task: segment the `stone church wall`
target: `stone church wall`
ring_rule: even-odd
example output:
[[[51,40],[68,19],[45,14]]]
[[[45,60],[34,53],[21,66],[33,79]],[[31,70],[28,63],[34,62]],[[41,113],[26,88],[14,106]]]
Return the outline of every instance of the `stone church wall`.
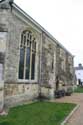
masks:
[[[1,17],[0,22],[1,20],[1,28],[0,26],[1,31],[5,29],[6,29],[7,33],[7,40],[6,49],[4,67],[4,92],[5,104],[6,106],[11,105],[19,104],[25,101],[37,98],[38,96],[38,92],[39,70],[37,71],[36,75],[38,75],[37,77],[37,81],[31,83],[31,82],[24,83],[26,82],[23,81],[19,82],[18,78],[19,66],[20,48],[21,34],[24,30],[28,29],[32,31],[36,36],[38,44],[37,56],[38,62],[37,69],[39,69],[40,61],[39,63],[40,53],[39,55],[40,51],[41,39],[41,34],[37,31],[35,30],[35,26],[31,26],[30,22],[25,23],[24,21],[19,19],[18,16],[15,15],[15,11],[13,12],[12,13],[9,9],[7,14],[7,10],[5,11],[3,11],[3,13],[0,11],[2,13],[0,17]],[[4,26],[6,27],[3,27]]]
[[[41,84],[42,90],[41,90],[43,94],[50,96],[52,96],[53,98],[54,94],[53,96],[55,87],[56,69],[56,43],[49,38],[45,33],[43,33],[42,38],[42,54],[41,63],[42,61],[41,66]]]
[[[63,82],[66,86],[71,84],[73,80],[73,69],[72,71],[73,63],[73,59],[69,53],[61,47],[57,41],[55,41],[49,37],[46,33],[41,30],[34,24],[19,12],[13,8],[11,11],[10,9],[4,10],[6,9],[0,10],[0,32],[4,31],[5,32],[7,33],[6,42],[6,52],[4,58],[4,102],[5,106],[12,106],[26,102],[29,100],[31,100],[36,99],[39,95],[40,91],[42,95],[52,98],[54,98],[54,92],[56,89],[56,76],[59,76],[59,80]],[[28,30],[27,29],[31,31],[35,34],[37,42],[37,48],[36,57],[37,55],[36,62],[36,81],[28,81],[26,82],[18,79],[19,66],[20,50],[21,34],[24,30]],[[1,90],[0,91],[0,95],[3,94]]]

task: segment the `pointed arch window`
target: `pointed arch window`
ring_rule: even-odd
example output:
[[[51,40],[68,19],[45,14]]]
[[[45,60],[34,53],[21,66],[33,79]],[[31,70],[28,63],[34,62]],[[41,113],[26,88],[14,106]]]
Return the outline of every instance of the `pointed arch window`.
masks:
[[[19,69],[19,79],[30,80],[34,80],[35,78],[35,66],[36,52],[36,40],[34,36],[33,36],[31,31],[24,31],[21,36],[20,52],[20,56]]]

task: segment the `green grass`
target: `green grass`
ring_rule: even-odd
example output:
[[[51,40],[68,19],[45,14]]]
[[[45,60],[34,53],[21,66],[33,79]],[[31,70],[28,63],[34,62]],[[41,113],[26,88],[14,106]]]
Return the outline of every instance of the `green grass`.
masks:
[[[83,87],[76,87],[78,88],[74,91],[78,93],[83,93]]]
[[[9,112],[8,116],[1,116],[0,119],[0,125],[60,125],[60,124],[64,119],[76,105],[75,104],[61,103],[45,102],[35,102],[37,103],[29,104],[25,105],[16,107],[11,109]]]

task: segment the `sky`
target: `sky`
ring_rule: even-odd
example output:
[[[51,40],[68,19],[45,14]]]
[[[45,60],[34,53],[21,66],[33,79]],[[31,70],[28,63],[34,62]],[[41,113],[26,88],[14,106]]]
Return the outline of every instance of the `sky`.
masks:
[[[80,63],[82,63],[83,65],[83,45],[82,47],[83,39],[83,0],[14,0],[14,2],[24,10],[28,14],[40,24],[49,32],[65,47],[75,56],[74,59],[74,65],[76,66]]]

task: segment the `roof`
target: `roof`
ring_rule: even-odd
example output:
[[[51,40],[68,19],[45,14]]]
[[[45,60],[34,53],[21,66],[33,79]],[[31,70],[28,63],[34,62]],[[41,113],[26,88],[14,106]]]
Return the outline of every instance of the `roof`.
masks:
[[[45,29],[38,23],[30,16],[20,8],[17,4],[13,3],[13,5],[12,6],[24,16],[29,20],[35,25],[36,25],[36,27],[43,31],[47,36],[48,36],[55,42],[62,48],[70,55],[73,57],[74,57],[61,43],[57,40]]]
[[[75,70],[83,70],[83,67],[81,63],[80,62],[76,68],[75,66]]]
[[[75,67],[75,70],[83,70],[83,67]]]

